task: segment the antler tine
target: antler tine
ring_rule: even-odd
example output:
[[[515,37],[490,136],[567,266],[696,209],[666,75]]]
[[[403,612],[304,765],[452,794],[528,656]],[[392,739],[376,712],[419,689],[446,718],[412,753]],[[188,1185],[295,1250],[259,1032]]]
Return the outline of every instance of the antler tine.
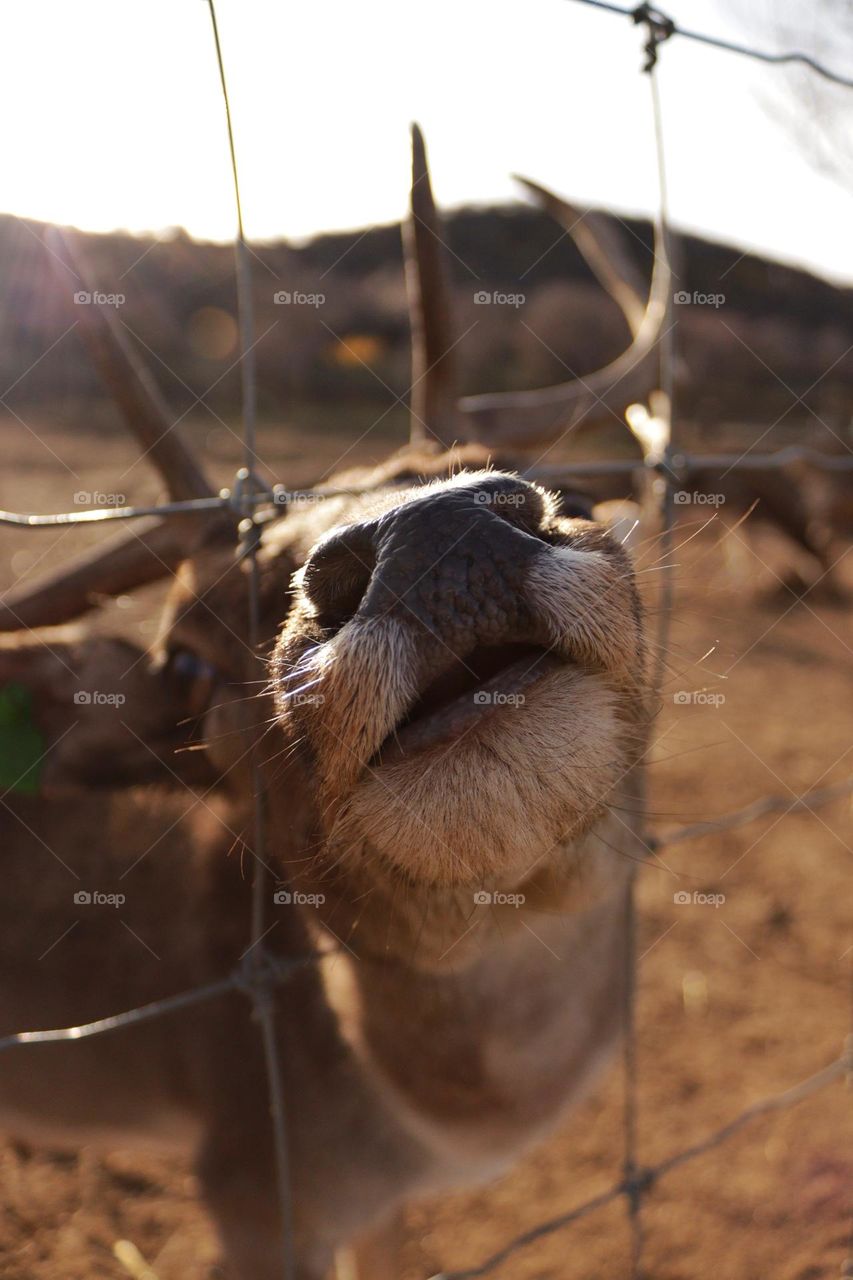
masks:
[[[619,306],[627,322],[632,338],[636,337],[644,316],[647,285],[632,256],[625,248],[624,237],[615,230],[613,217],[597,211],[579,209],[547,188],[531,180],[514,175],[516,181],[524,187],[544,210],[568,232],[599,282]]]
[[[177,501],[214,495],[215,490],[173,425],[173,418],[155,382],[132,348],[113,308],[93,305],[79,307],[76,319],[94,365],[122,411],[128,425],[165,480],[170,497]],[[49,228],[44,236],[53,261],[60,263],[85,291],[92,292],[88,274],[68,235],[56,228]],[[70,285],[69,275],[63,274],[63,282]]]
[[[6,592],[0,603],[0,631],[15,631],[65,623],[96,607],[105,596],[115,596],[163,578],[188,556],[188,539],[222,514],[205,514],[146,521],[87,551],[44,578]],[[165,479],[171,498],[177,502],[215,494],[206,476],[176,432],[163,397],[128,342],[111,309],[93,305],[79,307],[78,322],[94,364],[123,411],[129,425]],[[48,230],[50,254],[90,293],[88,277],[67,237],[54,229]]]
[[[407,289],[412,338],[411,437],[413,441],[433,437],[446,447],[457,440],[459,420],[456,402],[456,375],[451,300],[441,217],[434,203],[424,139],[419,125],[411,126],[412,148],[412,182],[410,196],[410,213],[403,230]]]
[[[124,532],[95,548],[86,551],[53,573],[33,583],[6,592],[0,601],[0,631],[8,632],[65,623],[96,607],[104,596],[114,596],[155,581],[165,576],[187,557],[188,523],[195,533],[203,517],[189,516],[178,519],[140,522],[134,533]]]
[[[490,445],[541,445],[550,443],[566,431],[579,426],[590,412],[597,409],[621,419],[628,404],[647,398],[659,383],[659,364],[656,348],[666,316],[672,276],[661,225],[655,224],[654,264],[647,302],[629,347],[611,363],[583,377],[552,386],[524,392],[487,394],[463,398],[458,404],[464,417],[464,437]],[[625,288],[633,288],[623,269],[613,266],[613,279],[622,278]],[[599,248],[603,257],[605,250],[599,238]]]

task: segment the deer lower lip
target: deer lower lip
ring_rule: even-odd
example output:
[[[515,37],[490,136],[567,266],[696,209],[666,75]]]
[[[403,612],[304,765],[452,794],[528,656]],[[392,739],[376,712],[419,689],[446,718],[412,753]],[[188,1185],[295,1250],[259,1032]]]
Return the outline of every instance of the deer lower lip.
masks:
[[[565,660],[553,653],[544,651],[529,654],[504,668],[489,679],[432,712],[406,723],[387,737],[369,763],[369,767],[398,763],[424,748],[457,740],[476,725],[504,710],[521,707],[524,691],[543,677],[565,666]]]

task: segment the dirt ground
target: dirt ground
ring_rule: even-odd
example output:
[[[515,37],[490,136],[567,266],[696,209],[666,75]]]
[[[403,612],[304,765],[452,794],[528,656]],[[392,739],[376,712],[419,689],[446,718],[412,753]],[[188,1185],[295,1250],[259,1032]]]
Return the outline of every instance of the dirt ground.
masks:
[[[853,951],[850,912],[853,859],[849,798],[812,814],[766,816],[740,829],[665,848],[641,870],[638,1004],[639,1156],[650,1165],[702,1138],[755,1100],[788,1087],[834,1060],[850,1030]],[[724,537],[726,512],[675,554],[678,587],[672,658],[650,760],[651,827],[657,831],[730,812],[770,792],[790,795],[841,780],[851,772],[851,635],[848,610],[815,590],[799,602],[776,580],[788,553],[775,536],[744,529]],[[648,1280],[826,1280],[843,1274],[853,1205],[853,1110],[850,1091],[838,1081],[792,1109],[754,1122],[737,1136],[659,1181],[646,1198],[644,1272]],[[196,1200],[189,1162],[141,1157],[133,1152],[61,1154],[0,1142],[0,1275],[6,1280],[86,1280],[134,1276],[142,1280],[210,1280],[217,1275],[215,1238]],[[490,1189],[420,1204],[409,1212],[401,1280],[423,1280],[441,1270],[476,1266],[511,1238],[607,1189],[620,1175],[622,1156],[622,1077],[616,1062],[551,1140]],[[68,508],[76,491],[123,491],[132,499],[151,498],[158,488],[151,474],[139,466],[117,480],[134,455],[120,434],[74,433],[4,419],[0,507],[45,510]],[[492,1273],[500,1280],[593,1280],[630,1275],[630,1246],[623,1200],[522,1248]],[[313,480],[342,451],[340,438],[317,432],[307,460],[293,431],[263,432],[261,450],[288,485]],[[4,532],[0,552],[2,587],[99,536]],[[237,443],[220,428],[208,447],[223,482],[237,463]],[[144,608],[125,600],[106,609],[105,625],[137,626]],[[660,578],[656,543],[639,551],[651,600]],[[389,441],[368,437],[346,461],[383,456]],[[708,512],[683,513],[678,543],[699,529]],[[677,903],[674,894],[724,894],[724,903]],[[722,696],[723,702],[677,698],[699,691]]]

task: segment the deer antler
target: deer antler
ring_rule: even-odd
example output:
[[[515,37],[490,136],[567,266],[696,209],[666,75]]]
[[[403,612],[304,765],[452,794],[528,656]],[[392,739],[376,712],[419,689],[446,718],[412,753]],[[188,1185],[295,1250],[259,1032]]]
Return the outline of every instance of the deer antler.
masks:
[[[78,325],[93,364],[122,411],[129,427],[165,480],[171,498],[177,501],[213,495],[215,491],[198,463],[175,429],[173,417],[155,382],[135,353],[113,308],[91,305],[78,308]],[[61,263],[89,292],[93,292],[91,280],[68,235],[57,228],[49,228],[46,233],[52,261]],[[68,283],[67,276],[62,275],[63,283]]]
[[[167,576],[188,554],[188,536],[194,536],[205,522],[223,517],[218,512],[146,522],[77,557],[52,575],[6,593],[0,604],[0,632],[68,622],[97,605],[102,597],[117,595]],[[215,491],[176,430],[169,409],[147,370],[133,351],[111,309],[92,305],[79,308],[78,323],[94,364],[122,410],[131,429],[164,478],[171,498],[177,501],[213,496]],[[91,292],[89,278],[67,236],[53,229],[49,233],[51,255]]]
[[[460,401],[466,437],[488,444],[545,444],[580,423],[593,409],[601,409],[621,419],[629,403],[647,398],[659,383],[659,365],[656,348],[666,315],[671,283],[671,271],[659,225],[655,229],[654,265],[645,308],[639,311],[638,273],[602,215],[580,214],[569,204],[540,186],[524,183],[570,233],[595,274],[621,307],[632,333],[632,343],[616,360],[592,373],[560,384],[530,391],[489,394],[467,397]]]
[[[447,447],[459,437],[459,418],[456,402],[456,375],[452,315],[442,221],[434,202],[423,135],[418,125],[411,126],[412,146],[412,180],[410,196],[410,214],[403,228],[407,288],[412,336],[412,383],[410,401],[412,441],[433,437]]]
[[[404,232],[413,342],[412,439],[423,438],[425,426],[445,446],[459,439],[500,446],[548,444],[571,427],[579,425],[594,408],[611,413],[621,421],[628,404],[647,398],[660,382],[656,347],[666,315],[672,273],[659,225],[655,229],[654,265],[648,289],[608,215],[578,209],[540,185],[521,179],[527,189],[566,228],[602,285],[611,293],[625,317],[633,341],[616,360],[590,374],[553,386],[529,391],[485,394],[454,400],[455,363],[449,354],[454,335],[440,216],[433,201],[423,137],[418,127],[413,125],[413,175],[410,219]]]
[[[581,210],[534,181],[514,175],[516,181],[528,191],[542,208],[569,233],[601,285],[614,299],[622,311],[633,339],[638,334],[645,312],[648,287],[631,254],[626,252],[624,238],[615,229],[612,218],[608,215],[594,210]]]
[[[0,601],[0,631],[6,632],[55,625],[70,621],[98,605],[101,597],[118,595],[158,580],[177,567],[187,555],[187,522],[196,529],[201,517],[189,516],[179,524],[177,519],[140,522],[133,534],[123,533],[73,559],[54,573],[41,578],[34,584],[7,592]]]

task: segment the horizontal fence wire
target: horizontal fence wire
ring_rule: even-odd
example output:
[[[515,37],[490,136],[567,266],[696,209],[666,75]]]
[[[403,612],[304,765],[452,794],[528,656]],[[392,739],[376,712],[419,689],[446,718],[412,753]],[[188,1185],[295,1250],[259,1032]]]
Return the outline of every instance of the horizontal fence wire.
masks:
[[[726,1142],[747,1125],[765,1115],[787,1109],[849,1075],[853,1069],[853,1052],[848,1042],[842,1055],[825,1067],[781,1093],[770,1095],[749,1106],[728,1122],[700,1141],[676,1153],[655,1165],[638,1169],[634,1178],[621,1181],[605,1191],[561,1215],[552,1218],[521,1234],[478,1266],[464,1270],[444,1271],[433,1276],[430,1280],[475,1280],[490,1273],[521,1250],[603,1208],[622,1197],[631,1197],[647,1190],[669,1173]]]
[[[754,1118],[795,1104],[853,1069],[853,1043],[848,1043],[844,1053],[837,1061],[780,1094],[772,1095],[755,1103],[701,1141],[674,1154],[653,1167],[638,1169],[634,1180],[623,1179],[608,1190],[572,1210],[525,1233],[477,1268],[443,1273],[434,1280],[471,1280],[494,1269],[514,1252],[612,1202],[616,1197],[631,1194],[638,1183],[646,1187],[682,1164],[721,1144]],[[169,1014],[229,993],[249,991],[256,979],[243,962],[225,978],[97,1021],[67,1028],[23,1032],[0,1038],[0,1052],[48,1043],[71,1042],[102,1035]],[[720,818],[647,835],[646,842],[652,851],[688,840],[745,826],[762,816],[779,811],[813,811],[853,791],[853,777],[830,787],[812,790],[794,798],[781,794],[764,798]],[[273,962],[260,979],[268,988],[286,981],[297,970],[323,961],[339,952],[335,947],[322,951],[285,959],[266,957]]]
[[[235,496],[237,490],[225,489],[217,496],[139,506],[135,505],[92,507],[85,510],[43,514],[0,510],[0,524],[36,529],[146,518],[231,512],[237,517],[243,517],[247,506],[265,511],[268,519],[283,511],[335,498],[365,496],[376,492],[376,485],[364,485],[343,487],[325,486],[292,490],[278,484]],[[678,479],[688,483],[692,472],[779,469],[801,462],[820,471],[835,472],[853,471],[853,455],[828,454],[812,448],[793,446],[763,454],[716,453],[712,454],[672,453],[666,463],[656,462],[652,469],[659,471],[667,469]],[[650,468],[643,459],[616,458],[520,468],[521,477],[534,482],[570,485],[575,478],[647,472]],[[401,487],[408,487],[409,481],[401,482]]]
[[[251,971],[242,963],[223,979],[85,1025],[52,1030],[27,1031],[0,1038],[0,1052],[28,1045],[82,1039],[120,1029],[125,1026],[176,1011],[189,1005],[235,991],[245,991],[251,982]],[[658,832],[645,832],[644,841],[652,852],[689,840],[736,829],[774,812],[811,812],[853,792],[853,777],[831,786],[812,790],[796,796],[780,794],[764,797],[743,808],[718,818]],[[293,957],[266,956],[270,967],[262,979],[271,986],[284,982],[297,970],[341,953],[337,947]]]
[[[853,1079],[853,1031],[839,1059],[780,1093],[756,1101],[703,1139],[648,1167],[633,1164],[630,1174],[595,1197],[517,1236],[476,1268],[439,1273],[431,1280],[475,1280],[492,1272],[514,1254],[625,1196],[629,1200],[646,1192],[666,1174],[723,1144],[754,1119],[790,1107],[846,1075]],[[266,968],[260,972],[243,961],[223,979],[86,1024],[58,1029],[27,1031],[0,1038],[0,1052],[59,1042],[73,1042],[115,1032],[237,991],[250,995],[259,983],[268,992],[300,969],[339,953],[337,947],[322,951],[283,959],[266,955]],[[830,787],[812,790],[794,798],[780,794],[759,799],[752,804],[716,819],[644,836],[644,840],[652,852],[677,843],[744,826],[769,813],[781,811],[813,811],[853,791],[853,777]]]
[[[74,1041],[90,1038],[173,1013],[233,992],[241,992],[251,996],[255,988],[266,991],[286,981],[297,970],[316,963],[338,953],[338,948],[292,957],[276,957],[267,952],[263,953],[263,966],[248,962],[248,955],[224,978],[93,1022],[65,1028],[22,1032],[0,1038],[0,1052],[23,1046]]]
[[[631,1207],[634,1236],[634,1274],[639,1275],[641,1230],[637,1211],[645,1193],[665,1175],[727,1141],[748,1124],[766,1114],[790,1107],[853,1071],[853,1033],[839,1059],[782,1093],[757,1101],[707,1137],[648,1168],[636,1163],[634,1145],[635,1102],[630,1112],[632,1137],[623,1180],[586,1202],[523,1233],[475,1268],[440,1273],[432,1280],[473,1280],[489,1274],[516,1253],[623,1197]],[[272,990],[299,968],[317,963],[333,952],[325,951],[283,960],[264,953],[262,966],[242,964],[223,979],[86,1024],[58,1029],[27,1031],[0,1038],[0,1052],[47,1043],[74,1042],[137,1025],[237,991],[249,995],[255,1008],[266,1009],[269,1018]],[[217,497],[159,504],[149,507],[113,507],[46,515],[0,512],[0,523],[33,529],[157,515],[170,516],[216,511],[244,513],[246,502],[275,510],[342,496],[355,496],[375,492],[375,487],[357,486],[289,490],[279,485],[240,496],[238,506],[228,489]],[[725,816],[659,832],[647,831],[642,838],[651,852],[677,843],[735,829],[773,812],[810,812],[853,791],[853,778],[799,795],[771,795]],[[721,467],[744,469],[782,467],[798,461],[826,470],[850,470],[853,458],[824,454],[810,448],[790,447],[763,456],[671,454],[668,467],[672,472]],[[529,478],[570,480],[572,476],[648,470],[644,461],[625,459],[536,468],[524,473]],[[281,1079],[274,1037],[264,1038],[269,1070],[276,1085]],[[280,1143],[285,1139],[282,1112],[278,1117]],[[239,473],[235,491],[246,475]]]
[[[633,8],[625,7],[603,0],[575,0],[573,1],[609,13],[629,18],[636,23],[651,23],[660,32],[658,39],[666,39],[675,36],[722,51],[732,53],[765,63],[775,65],[798,64],[811,70],[828,81],[845,88],[853,88],[853,78],[829,68],[813,56],[798,50],[771,52],[713,36],[683,27],[657,7],[647,4],[641,4]]]

